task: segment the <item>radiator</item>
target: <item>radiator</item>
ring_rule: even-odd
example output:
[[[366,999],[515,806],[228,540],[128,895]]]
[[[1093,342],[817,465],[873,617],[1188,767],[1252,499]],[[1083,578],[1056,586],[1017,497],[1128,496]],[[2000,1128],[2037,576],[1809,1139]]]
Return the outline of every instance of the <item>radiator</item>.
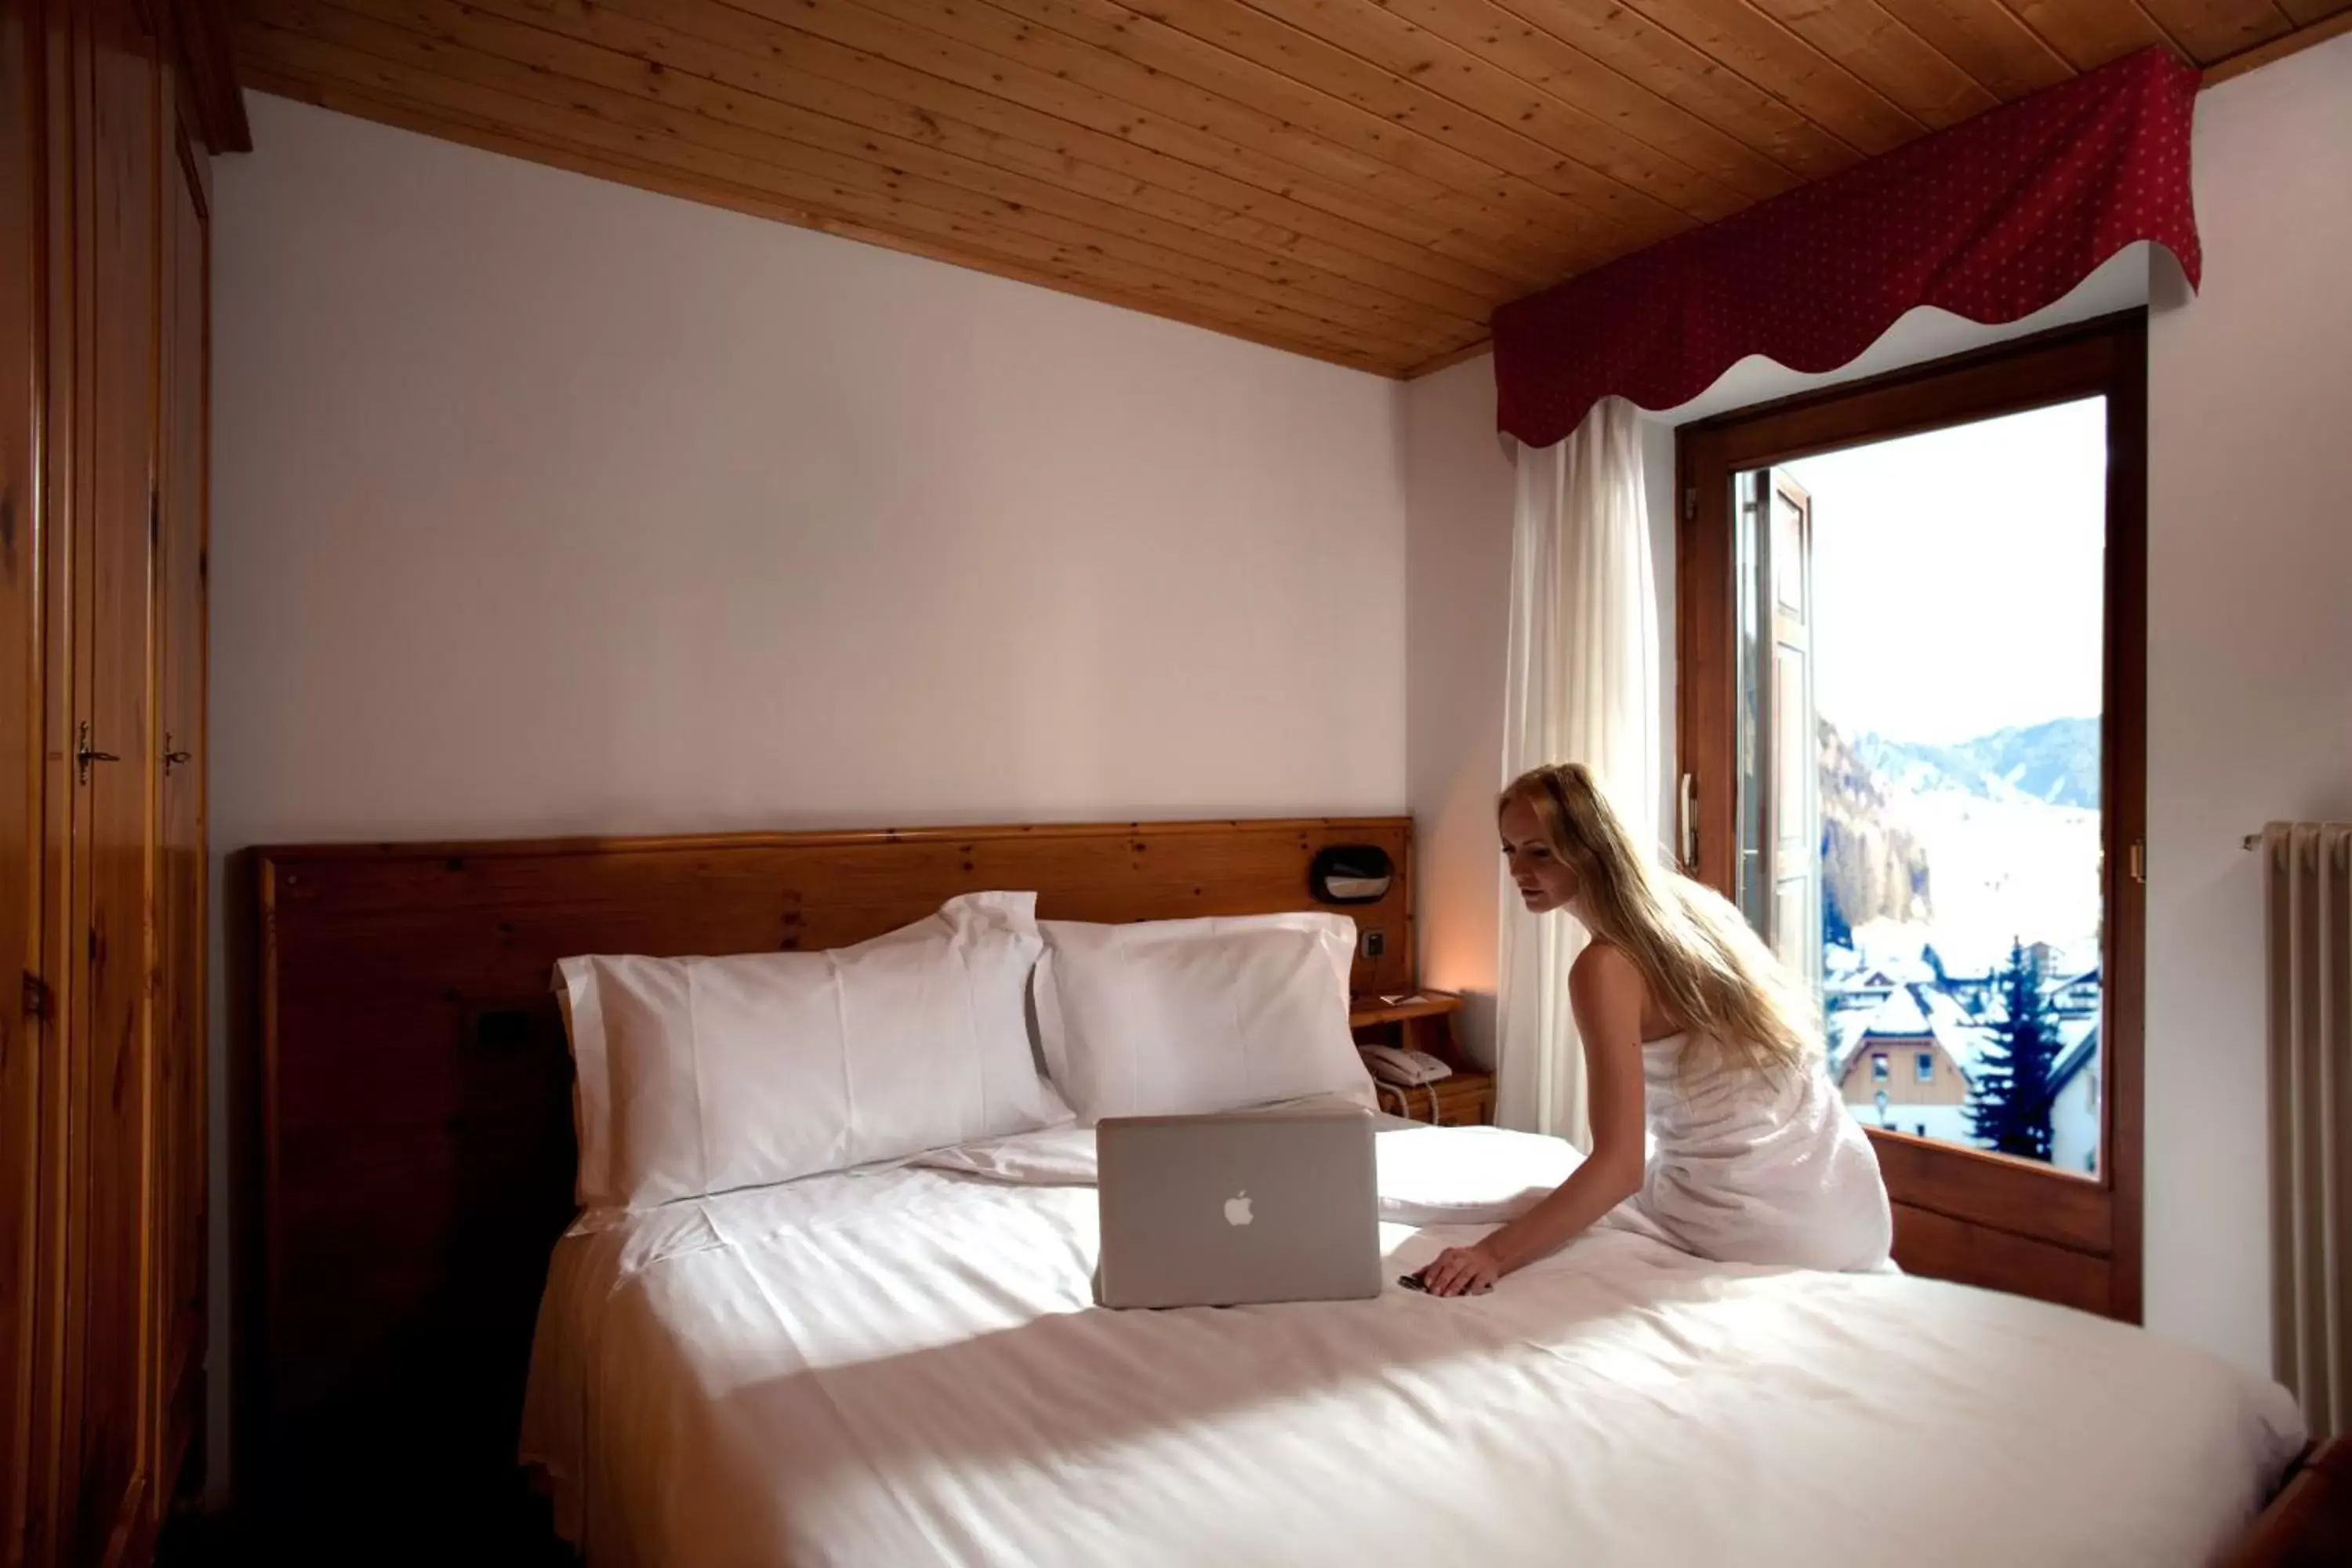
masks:
[[[2264,870],[2273,1264],[2273,1340],[2276,1375],[2300,1400],[2315,1439],[2352,1434],[2352,823],[2273,823],[2261,837]]]

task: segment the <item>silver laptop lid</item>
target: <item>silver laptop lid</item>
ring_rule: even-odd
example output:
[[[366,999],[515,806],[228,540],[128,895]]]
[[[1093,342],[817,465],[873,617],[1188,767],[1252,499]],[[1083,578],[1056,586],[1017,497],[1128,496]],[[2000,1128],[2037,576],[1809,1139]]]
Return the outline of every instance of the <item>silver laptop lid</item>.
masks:
[[[1100,1258],[1097,1298],[1114,1308],[1219,1305],[1376,1297],[1382,1284],[1372,1118],[1362,1107],[1339,1100],[1318,1100],[1262,1110],[1207,1115],[1107,1119],[1097,1128]]]

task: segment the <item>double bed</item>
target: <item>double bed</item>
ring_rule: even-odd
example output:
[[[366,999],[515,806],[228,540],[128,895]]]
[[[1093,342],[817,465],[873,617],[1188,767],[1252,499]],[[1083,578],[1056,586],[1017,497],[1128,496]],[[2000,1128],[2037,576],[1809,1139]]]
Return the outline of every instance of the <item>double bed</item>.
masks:
[[[1360,993],[1411,987],[1411,825],[1398,819],[1297,821],[260,850],[240,859],[239,1083],[258,1162],[248,1176],[239,1472],[285,1510],[435,1543],[511,1514],[518,1451],[552,1506],[554,1529],[596,1568],[733,1564],[1394,1563],[2195,1564],[2228,1559],[2305,1447],[2285,1392],[2205,1353],[2087,1313],[1901,1272],[1852,1277],[1706,1263],[1627,1232],[1595,1232],[1477,1299],[1435,1300],[1392,1287],[1372,1300],[1151,1312],[1097,1308],[1093,1133],[1066,1125],[633,1209],[577,1207],[570,1064],[547,976],[565,955],[827,950],[892,930],[976,889],[1034,887],[1040,917],[1111,922],[1305,910],[1312,855],[1333,843],[1380,843],[1401,874],[1355,921],[1387,940],[1351,976]],[[1572,1150],[1530,1134],[1384,1123],[1379,1136],[1383,1247],[1393,1279],[1566,1173]]]
[[[1627,1233],[1595,1233],[1477,1298],[1438,1300],[1392,1287],[1371,1301],[1123,1312],[1095,1307],[1091,1133],[1038,1132],[878,1172],[827,1175],[583,1224],[558,1246],[540,1320],[523,1434],[525,1456],[549,1478],[561,1529],[596,1565],[1375,1563],[2197,1564],[2215,1561],[2245,1530],[2303,1443],[2299,1418],[2283,1389],[2138,1330],[2048,1304],[1904,1275],[1826,1275],[1706,1263]],[[1398,1273],[1476,1231],[1442,1222],[1485,1190],[1509,1192],[1543,1155],[1511,1147],[1526,1134],[1398,1126],[1382,1131],[1383,1249]]]

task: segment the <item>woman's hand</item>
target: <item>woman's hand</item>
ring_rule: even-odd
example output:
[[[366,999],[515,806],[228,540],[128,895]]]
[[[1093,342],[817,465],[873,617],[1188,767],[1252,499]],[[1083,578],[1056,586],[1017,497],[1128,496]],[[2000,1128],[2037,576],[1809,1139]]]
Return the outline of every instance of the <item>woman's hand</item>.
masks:
[[[1427,1294],[1442,1297],[1484,1293],[1490,1290],[1504,1270],[1493,1254],[1483,1244],[1447,1248],[1419,1272]]]

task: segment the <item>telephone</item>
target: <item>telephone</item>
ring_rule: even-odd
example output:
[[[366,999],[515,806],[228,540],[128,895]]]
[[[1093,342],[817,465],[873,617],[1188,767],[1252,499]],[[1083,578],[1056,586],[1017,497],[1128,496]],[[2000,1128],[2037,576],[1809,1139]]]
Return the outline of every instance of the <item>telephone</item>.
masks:
[[[1372,1045],[1358,1047],[1365,1065],[1376,1078],[1385,1082],[1403,1087],[1417,1087],[1430,1084],[1451,1076],[1454,1068],[1429,1053],[1402,1049],[1394,1047]]]

